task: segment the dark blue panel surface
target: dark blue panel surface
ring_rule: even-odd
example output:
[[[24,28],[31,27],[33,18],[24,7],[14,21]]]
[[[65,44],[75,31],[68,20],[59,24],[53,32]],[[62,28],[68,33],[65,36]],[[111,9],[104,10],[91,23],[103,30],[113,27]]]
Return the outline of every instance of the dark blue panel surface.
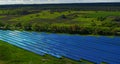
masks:
[[[30,51],[35,53],[41,55],[49,54],[58,58],[61,58],[62,56],[76,60],[85,59],[96,63],[105,62],[106,62],[110,64],[120,64],[120,46],[120,37],[115,37],[99,36],[86,36],[76,35],[60,34],[52,34],[34,32],[20,31],[1,30],[0,31],[0,40],[2,40],[7,42],[11,44],[19,47]]]

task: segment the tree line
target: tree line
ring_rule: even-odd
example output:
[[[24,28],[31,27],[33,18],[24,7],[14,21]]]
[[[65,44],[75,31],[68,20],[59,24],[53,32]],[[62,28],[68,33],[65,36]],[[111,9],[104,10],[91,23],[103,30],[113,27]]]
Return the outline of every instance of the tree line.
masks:
[[[88,26],[84,27],[86,26],[81,26],[78,24],[58,24],[60,23],[56,24],[58,23],[54,24],[42,23],[43,24],[36,23],[30,24],[32,23],[20,23],[10,24],[6,24],[0,23],[0,29],[5,30],[22,30],[33,31],[37,31],[42,32],[40,31],[46,32],[59,33],[63,33],[78,34],[88,34],[103,35],[120,35],[119,31],[120,33],[120,28],[116,28],[112,27],[111,28],[109,27],[99,27],[95,26],[97,27],[91,26],[86,27]]]

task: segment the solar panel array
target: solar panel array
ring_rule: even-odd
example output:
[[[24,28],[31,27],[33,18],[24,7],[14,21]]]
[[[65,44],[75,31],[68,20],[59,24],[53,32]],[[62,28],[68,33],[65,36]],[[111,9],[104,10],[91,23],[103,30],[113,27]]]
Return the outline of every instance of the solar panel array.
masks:
[[[62,56],[79,61],[81,59],[86,59],[86,60],[94,62],[100,64],[102,62],[106,62],[110,64],[120,64],[120,37],[114,37],[98,36],[100,37],[92,36],[85,36],[75,35],[59,34],[54,34],[40,33],[35,32],[19,31],[2,30],[0,30],[0,40],[6,41],[7,42],[11,44],[19,47],[30,51],[40,55],[43,55],[48,54],[57,57],[57,58],[61,58]]]

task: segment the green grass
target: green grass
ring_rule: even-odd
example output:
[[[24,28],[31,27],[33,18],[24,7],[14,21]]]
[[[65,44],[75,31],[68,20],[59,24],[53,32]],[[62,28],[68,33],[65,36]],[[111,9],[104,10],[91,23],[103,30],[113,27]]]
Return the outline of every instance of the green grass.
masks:
[[[0,16],[0,18],[5,18],[5,16]]]
[[[98,12],[90,13],[86,14],[87,17],[96,17],[94,18],[98,17],[102,17],[113,16],[120,16],[120,12],[116,11],[117,12],[113,11],[112,12],[110,11],[96,11]]]
[[[32,21],[32,20],[40,18],[41,19],[54,19],[64,14],[66,15],[70,14],[68,11],[59,13],[59,12],[50,13],[50,11],[43,11],[39,13],[31,14],[27,15],[16,18],[11,19],[10,21],[28,21],[26,22],[31,21]],[[73,12],[75,11],[71,12],[71,13],[75,13]]]
[[[80,61],[82,62],[78,61],[80,62],[72,60],[67,58],[63,58],[59,59],[49,55],[41,56],[28,51],[22,49],[15,46],[14,46],[2,41],[0,41],[0,64],[93,64],[93,63],[83,60]]]
[[[2,29],[21,30],[28,30],[39,31],[52,32],[61,33],[65,32],[63,33],[81,34],[91,34],[108,35],[119,35],[120,33],[120,24],[119,26],[120,22],[120,12],[118,11],[60,11],[62,12],[57,11],[43,10],[45,11],[41,11],[34,13],[32,12],[28,14],[23,14],[19,15],[18,13],[6,15],[2,15],[7,17],[3,18],[0,18],[1,21],[0,21]],[[108,29],[104,29],[104,27],[107,27]],[[106,30],[105,32],[104,30],[105,30]],[[107,30],[109,30],[108,32]],[[102,29],[99,29],[100,28]]]
[[[45,22],[48,23],[59,23],[74,24],[78,24],[82,26],[92,26],[90,25],[94,22],[96,25],[100,25],[103,23],[101,22],[106,22],[111,21],[115,18],[108,18],[112,16],[114,17],[117,16],[119,17],[120,16],[120,12],[116,11],[118,12],[113,11],[115,12],[107,11],[71,11],[57,12],[51,12],[48,10],[44,11],[42,11],[37,13],[33,13],[26,15],[22,15],[16,16],[12,15],[14,16],[7,16],[6,18],[2,19],[1,18],[5,17],[4,16],[0,16],[0,21],[1,20],[6,20],[4,21],[9,23],[9,22],[11,23],[20,22],[24,23],[22,22],[31,22],[29,23],[33,22],[38,23],[36,22],[41,23]],[[60,17],[63,15],[66,15],[67,18],[65,19]],[[100,17],[105,18],[103,21],[99,19],[100,18],[102,18]],[[9,17],[11,18],[8,18]]]

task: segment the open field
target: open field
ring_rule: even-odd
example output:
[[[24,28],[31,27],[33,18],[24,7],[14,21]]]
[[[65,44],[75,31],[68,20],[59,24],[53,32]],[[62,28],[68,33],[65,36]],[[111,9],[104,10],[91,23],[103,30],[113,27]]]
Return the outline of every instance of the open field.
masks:
[[[87,34],[104,35],[120,35],[120,12],[118,11],[61,11],[63,12],[55,11],[47,10],[39,11],[35,13],[31,13],[25,14],[26,12],[23,11],[20,13],[17,11],[13,13],[11,10],[6,11],[2,10],[0,10],[1,13],[0,18],[1,22],[0,20],[0,27],[1,27],[0,29],[4,29],[19,30],[41,31],[48,32],[63,33],[80,34]],[[31,11],[26,11],[29,12]]]

